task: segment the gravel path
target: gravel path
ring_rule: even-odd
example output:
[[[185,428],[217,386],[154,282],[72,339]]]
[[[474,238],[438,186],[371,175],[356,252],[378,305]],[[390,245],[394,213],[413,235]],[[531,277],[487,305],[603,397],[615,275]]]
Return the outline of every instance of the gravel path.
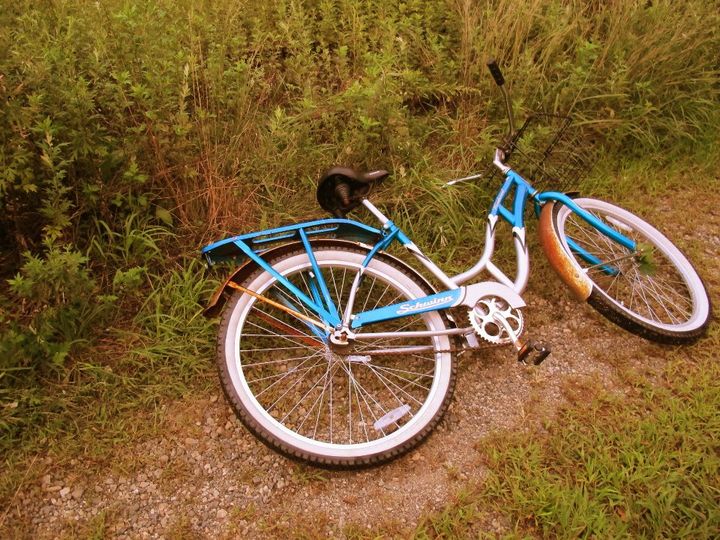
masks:
[[[577,305],[555,280],[558,290],[556,299],[531,292],[554,288],[531,281],[526,318],[528,332],[553,344],[553,354],[540,368],[520,367],[507,347],[463,356],[454,401],[443,422],[424,445],[400,459],[379,468],[350,472],[329,472],[299,465],[267,449],[249,434],[226,405],[219,387],[214,394],[167,404],[163,437],[118,449],[118,464],[100,473],[84,474],[80,461],[61,468],[47,460],[37,463],[46,473],[39,482],[24,486],[14,499],[5,523],[9,536],[35,538],[79,537],[144,538],[187,538],[346,537],[349,532],[385,525],[400,535],[410,533],[427,512],[442,508],[465,484],[481,479],[484,469],[478,449],[487,435],[537,426],[539,418],[552,416],[559,404],[584,396],[589,387],[622,391],[620,376],[626,369],[660,370],[667,349],[643,340],[605,323],[588,308]],[[700,267],[712,290],[718,290],[719,215],[707,202],[709,220],[697,231],[697,225],[683,220],[672,225],[677,243],[688,247],[693,259],[711,261],[711,267]],[[661,205],[652,219],[661,224],[669,215],[682,220],[676,209]],[[505,526],[499,518],[487,524],[489,530],[503,531]],[[539,259],[539,247],[532,254]]]

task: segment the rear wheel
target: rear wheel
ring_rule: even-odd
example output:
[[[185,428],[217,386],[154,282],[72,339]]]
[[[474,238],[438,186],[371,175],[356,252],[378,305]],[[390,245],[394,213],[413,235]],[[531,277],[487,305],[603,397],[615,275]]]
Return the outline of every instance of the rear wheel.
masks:
[[[702,280],[687,258],[661,233],[649,224],[626,210],[602,201],[586,198],[574,199],[580,207],[592,213],[610,227],[636,242],[638,248],[633,252],[611,240],[576,214],[568,207],[559,203],[551,203],[542,211],[551,214],[551,220],[541,218],[541,238],[553,237],[542,242],[548,252],[548,244],[557,245],[564,253],[564,260],[549,253],[550,261],[574,289],[582,288],[582,282],[589,284],[587,302],[610,320],[632,332],[652,340],[668,343],[684,343],[696,340],[704,333],[711,316],[710,301]],[[573,267],[569,273],[566,265]]]
[[[333,347],[321,329],[249,294],[236,291],[226,306],[222,319],[218,344],[218,365],[224,390],[240,419],[259,438],[269,446],[290,456],[325,466],[363,466],[385,461],[409,450],[421,442],[439,421],[449,403],[454,385],[456,369],[449,336],[417,338],[388,338],[358,341],[346,348]],[[364,271],[364,278],[355,302],[356,312],[424,296],[433,292],[415,272],[391,258],[378,253]],[[346,304],[353,279],[360,269],[367,252],[359,248],[316,248],[314,253],[334,303],[341,313]],[[269,261],[272,267],[311,297],[312,264],[305,251],[300,250]],[[313,318],[318,317],[309,312],[267,272],[260,270],[244,282],[243,287]],[[383,323],[367,331],[442,330],[447,329],[447,319],[438,311]]]

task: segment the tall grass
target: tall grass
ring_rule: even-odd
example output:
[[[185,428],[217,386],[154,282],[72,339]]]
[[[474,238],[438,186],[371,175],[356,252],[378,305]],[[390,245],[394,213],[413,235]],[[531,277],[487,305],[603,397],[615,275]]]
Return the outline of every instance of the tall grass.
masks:
[[[0,352],[9,351],[0,362],[2,451],[36,447],[55,433],[75,433],[83,424],[72,419],[94,399],[106,401],[132,395],[113,411],[152,401],[166,393],[191,386],[195,375],[204,376],[211,326],[199,318],[200,300],[212,285],[184,256],[215,237],[318,215],[314,185],[320,173],[334,164],[387,168],[395,174],[374,197],[417,242],[439,257],[460,260],[479,250],[476,242],[467,244],[468,231],[480,225],[491,187],[482,184],[441,191],[442,180],[482,168],[504,127],[501,103],[483,61],[494,55],[504,67],[518,116],[532,109],[574,113],[593,138],[626,157],[710,148],[718,133],[720,14],[713,2],[621,1],[608,3],[528,0],[383,2],[378,0],[259,1],[123,0],[0,1],[0,262]],[[99,416],[79,415],[91,424]]]
[[[571,112],[613,147],[635,154],[693,142],[717,130],[719,11],[708,2],[547,2],[539,0],[476,2],[312,2],[191,2],[187,1],[133,2],[111,0],[95,4],[73,1],[39,5],[33,2],[6,3],[0,28],[3,114],[1,127],[5,242],[32,243],[39,233],[33,211],[49,182],[38,149],[46,133],[52,133],[64,159],[65,183],[76,191],[71,199],[78,218],[97,215],[108,222],[120,213],[160,204],[195,238],[206,240],[216,234],[316,213],[312,186],[321,171],[336,163],[389,168],[397,173],[391,190],[405,195],[419,180],[422,191],[434,191],[437,178],[474,169],[477,161],[487,161],[492,142],[502,129],[502,105],[483,64],[487,57],[496,56],[506,70],[519,115],[530,109]],[[82,240],[82,228],[70,236]]]

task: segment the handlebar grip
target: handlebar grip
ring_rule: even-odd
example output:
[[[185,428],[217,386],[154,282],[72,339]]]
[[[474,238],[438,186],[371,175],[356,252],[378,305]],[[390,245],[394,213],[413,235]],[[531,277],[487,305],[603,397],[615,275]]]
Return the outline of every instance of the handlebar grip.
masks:
[[[334,192],[336,196],[340,201],[344,207],[348,207],[351,203],[350,198],[350,186],[345,183],[340,183],[335,186]]]
[[[505,81],[501,71],[495,59],[492,59],[487,62],[487,66],[497,85],[502,87]]]

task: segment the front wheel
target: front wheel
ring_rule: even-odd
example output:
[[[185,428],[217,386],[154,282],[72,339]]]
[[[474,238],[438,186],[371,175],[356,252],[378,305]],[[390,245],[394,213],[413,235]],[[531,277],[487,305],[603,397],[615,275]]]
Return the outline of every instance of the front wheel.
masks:
[[[323,466],[355,467],[376,464],[393,458],[411,449],[427,437],[448,407],[454,385],[456,369],[450,338],[446,335],[417,338],[390,335],[356,342],[345,348],[334,347],[321,329],[278,308],[281,303],[316,318],[268,272],[259,269],[242,284],[254,294],[236,292],[226,306],[222,319],[218,343],[218,365],[223,388],[237,415],[256,436],[270,447],[292,457]],[[364,276],[355,300],[355,311],[364,311],[434,293],[412,269],[380,252],[364,267],[367,250],[347,247],[318,248],[313,253],[334,303],[341,314],[347,304],[350,288],[356,274],[361,271]],[[306,252],[300,249],[267,262],[308,296],[312,295],[313,266]],[[415,330],[443,332],[449,322],[441,312],[430,312],[383,323],[381,331],[390,333]],[[274,304],[259,300],[257,294],[273,300]]]
[[[636,243],[638,249],[631,251],[610,239],[566,206],[557,202],[547,203],[541,212],[540,239],[550,262],[558,274],[579,296],[611,321],[636,334],[658,342],[679,344],[695,341],[704,334],[711,317],[710,300],[701,278],[686,257],[661,233],[649,224],[626,210],[605,202],[588,198],[573,199],[576,204]]]

